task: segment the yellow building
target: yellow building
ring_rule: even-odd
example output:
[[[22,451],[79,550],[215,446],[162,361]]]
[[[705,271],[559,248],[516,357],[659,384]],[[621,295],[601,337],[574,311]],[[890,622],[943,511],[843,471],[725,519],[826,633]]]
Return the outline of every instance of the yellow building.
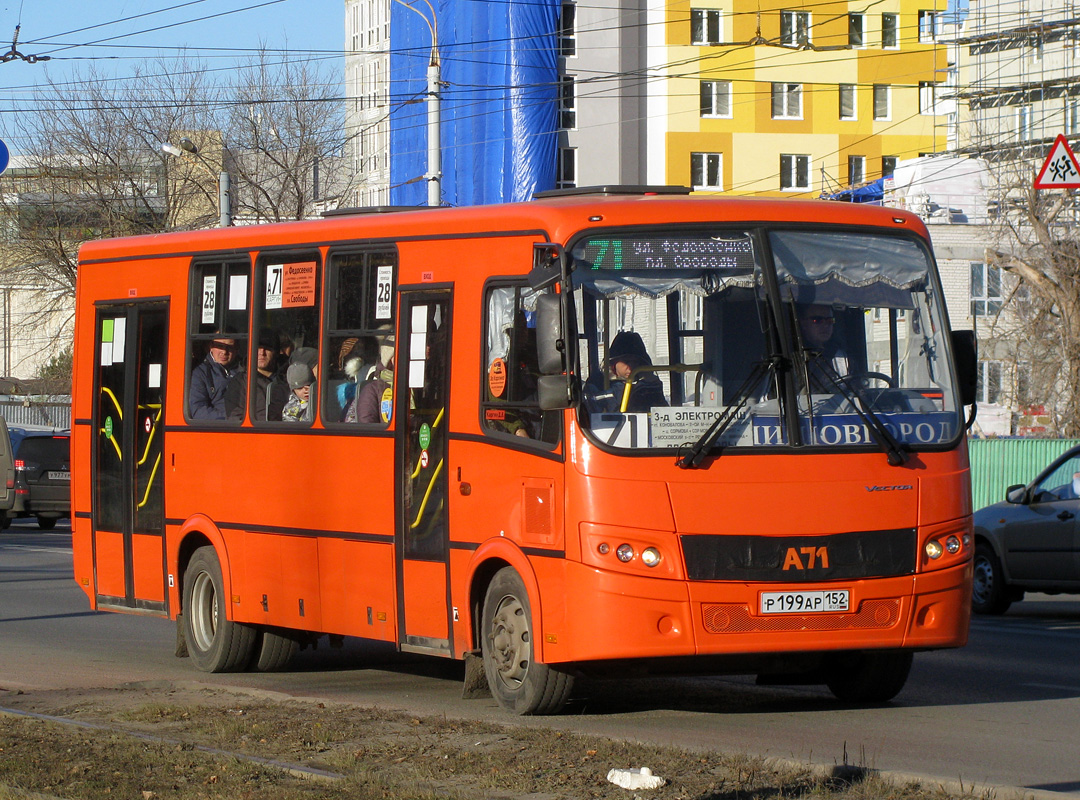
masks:
[[[945,8],[943,0],[889,0],[816,3],[766,0],[672,0],[664,8],[663,44],[655,33],[649,46],[652,77],[649,106],[650,182],[688,185],[700,192],[809,198],[889,175],[896,161],[945,150],[944,118],[936,116],[935,83],[945,80],[946,48],[936,41]],[[663,142],[663,155],[654,151]]]

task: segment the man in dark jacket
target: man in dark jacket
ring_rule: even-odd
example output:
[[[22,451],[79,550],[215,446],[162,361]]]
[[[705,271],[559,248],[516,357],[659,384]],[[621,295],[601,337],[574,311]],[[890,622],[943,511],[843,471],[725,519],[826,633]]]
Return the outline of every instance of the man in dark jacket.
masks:
[[[611,378],[609,385],[605,389],[601,375],[591,377],[586,387],[586,401],[590,411],[640,413],[649,411],[654,407],[663,407],[668,405],[662,382],[655,371],[641,368],[652,366],[652,361],[639,334],[632,331],[621,331],[614,337],[608,350],[608,362]]]
[[[252,405],[253,417],[255,421],[282,422],[282,412],[290,394],[288,386],[281,373],[277,371],[278,339],[272,330],[265,328],[260,331],[256,352],[256,369],[254,375],[254,395]],[[244,414],[244,402],[246,383],[245,378],[242,374],[230,382],[225,403],[229,419],[242,419]]]
[[[230,338],[220,338],[212,340],[207,357],[192,370],[189,399],[189,414],[192,419],[209,420],[222,420],[226,419],[225,400],[226,390],[231,380],[237,376],[242,376],[244,370],[236,364],[237,349],[235,340]]]

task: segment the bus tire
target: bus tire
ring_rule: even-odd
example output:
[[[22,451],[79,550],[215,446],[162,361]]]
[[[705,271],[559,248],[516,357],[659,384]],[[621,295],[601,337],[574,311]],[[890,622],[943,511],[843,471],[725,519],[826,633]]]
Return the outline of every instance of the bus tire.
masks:
[[[868,651],[842,654],[830,660],[826,667],[828,678],[825,684],[839,700],[855,703],[883,703],[892,700],[904,687],[913,662],[913,653],[909,651]]]
[[[540,715],[556,713],[566,704],[574,677],[535,660],[534,635],[529,597],[521,578],[512,567],[505,567],[496,573],[488,587],[483,605],[481,647],[484,667],[491,692],[501,707],[518,715]]]
[[[1013,595],[1007,590],[1000,561],[991,546],[983,541],[976,544],[973,567],[972,609],[976,614],[999,615],[1007,611],[1013,601]]]
[[[227,620],[227,608],[220,563],[213,548],[205,545],[194,552],[184,573],[184,595],[183,610],[186,643],[190,657],[197,668],[206,672],[231,672],[244,670],[251,660],[256,640],[256,631],[252,626]]]
[[[265,628],[260,631],[255,659],[253,663],[254,669],[260,672],[272,672],[284,670],[300,649],[300,640],[299,635],[285,629]]]

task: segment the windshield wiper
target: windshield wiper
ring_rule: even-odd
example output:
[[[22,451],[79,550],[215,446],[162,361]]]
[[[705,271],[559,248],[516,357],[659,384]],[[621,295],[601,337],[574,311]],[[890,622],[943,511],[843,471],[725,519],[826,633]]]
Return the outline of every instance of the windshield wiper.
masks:
[[[898,441],[874,412],[864,393],[857,384],[846,378],[839,376],[828,359],[821,359],[816,365],[818,372],[826,377],[833,386],[851,406],[869,431],[871,436],[887,455],[888,463],[892,466],[902,466],[910,458]],[[806,370],[809,374],[809,365],[822,354],[818,353],[805,360]],[[807,413],[814,414],[813,410],[810,406]],[[857,404],[853,397],[858,399]],[[811,353],[815,351],[805,351]]]
[[[684,469],[697,468],[713,445],[739,416],[739,412],[745,407],[751,393],[755,387],[759,386],[764,378],[771,378],[780,368],[784,361],[781,355],[774,355],[756,363],[747,378],[737,391],[733,399],[733,403],[720,415],[714,421],[691,448],[688,454],[676,458],[676,465]]]

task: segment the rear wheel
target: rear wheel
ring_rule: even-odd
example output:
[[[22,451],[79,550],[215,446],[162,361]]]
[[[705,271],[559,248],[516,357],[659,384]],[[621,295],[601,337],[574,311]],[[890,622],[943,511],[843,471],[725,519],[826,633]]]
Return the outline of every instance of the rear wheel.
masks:
[[[198,669],[208,672],[228,672],[244,670],[251,660],[256,640],[256,632],[253,627],[228,620],[221,567],[213,547],[201,547],[194,552],[184,574],[184,597],[183,608],[187,649],[192,660]]]
[[[830,660],[826,667],[828,676],[827,685],[836,697],[846,702],[861,703],[883,703],[892,699],[904,688],[913,660],[913,654],[909,651],[870,651],[841,654]]]
[[[253,667],[259,672],[271,672],[284,670],[301,647],[299,634],[285,629],[276,629],[266,628],[261,631]]]
[[[1001,564],[991,546],[984,542],[980,542],[976,545],[973,569],[972,608],[976,614],[997,615],[1006,612],[1013,601],[1013,595],[1008,591],[1003,577]]]
[[[486,593],[482,616],[482,640],[481,645],[484,667],[491,692],[501,707],[519,715],[538,715],[555,713],[563,707],[571,691],[574,677],[535,660],[534,635],[528,594],[518,573],[513,568],[507,567],[496,573]]]
[[[57,518],[49,518],[37,517],[37,523],[40,530],[51,530],[55,528],[57,522]]]

